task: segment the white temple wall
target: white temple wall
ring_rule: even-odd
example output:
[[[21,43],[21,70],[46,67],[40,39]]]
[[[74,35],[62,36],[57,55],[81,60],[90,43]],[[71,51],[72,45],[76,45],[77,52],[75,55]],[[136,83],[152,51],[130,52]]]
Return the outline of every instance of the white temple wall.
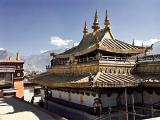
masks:
[[[61,95],[61,99],[68,101],[68,97],[69,93],[68,92],[60,91],[59,95],[60,93]]]
[[[127,94],[127,104],[132,104],[132,98],[131,94]],[[121,104],[124,105],[126,104],[125,98],[125,94],[122,94],[121,97]]]
[[[24,91],[24,100],[30,102],[31,102],[32,97],[34,96],[34,103],[36,103],[40,101],[41,100],[41,96],[35,96],[34,89],[35,88],[31,87],[29,88],[25,88]],[[42,93],[42,92],[41,91],[41,93]]]
[[[160,102],[160,96],[159,96],[154,92],[151,94],[150,94],[146,91],[143,92],[144,103],[148,104],[152,104],[152,102],[155,103]]]
[[[59,91],[55,90],[52,90],[52,97],[58,98],[59,96]]]
[[[80,104],[80,94],[75,93],[71,93],[71,102],[75,103]]]
[[[116,106],[117,104],[116,100],[117,96],[116,92],[115,94],[114,92],[112,95],[108,97],[107,94],[102,94],[101,96],[102,106],[105,107],[111,106],[112,108],[112,106]]]
[[[40,89],[42,100],[44,100],[45,94],[44,95],[44,90],[42,89]]]
[[[134,91],[134,99],[135,103],[141,103],[142,102],[142,98],[141,93],[140,93],[136,91]]]
[[[84,95],[80,93],[75,93],[69,92],[71,93],[67,92],[55,90],[52,90],[52,97],[58,98],[63,100],[67,100],[66,101],[75,103],[88,106],[93,107],[94,99],[98,97],[98,95],[94,96],[91,94],[88,95],[84,94]]]
[[[31,102],[31,100],[34,95],[34,88],[25,88],[24,91],[24,100],[30,102]]]
[[[84,100],[83,105],[84,105],[88,106],[93,107],[94,99],[97,98],[98,98],[98,94],[96,94],[95,98],[93,95],[89,94],[89,96],[85,94],[84,96]]]

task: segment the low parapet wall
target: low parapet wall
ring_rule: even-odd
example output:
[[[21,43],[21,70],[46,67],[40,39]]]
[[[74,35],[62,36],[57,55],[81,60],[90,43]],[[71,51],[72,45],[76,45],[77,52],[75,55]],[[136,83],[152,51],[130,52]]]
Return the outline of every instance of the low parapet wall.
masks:
[[[143,62],[137,63],[135,71],[137,73],[143,73],[156,74],[160,74],[160,61],[145,61],[147,62]]]
[[[95,61],[93,62],[80,64],[66,65],[64,66],[60,65],[54,66],[50,68],[47,68],[47,72],[51,73],[60,74],[78,74],[76,75],[86,74],[90,73],[95,74],[98,72],[114,73],[119,74],[129,74],[133,71],[135,64],[135,62],[127,62],[107,61],[109,62],[103,61]]]

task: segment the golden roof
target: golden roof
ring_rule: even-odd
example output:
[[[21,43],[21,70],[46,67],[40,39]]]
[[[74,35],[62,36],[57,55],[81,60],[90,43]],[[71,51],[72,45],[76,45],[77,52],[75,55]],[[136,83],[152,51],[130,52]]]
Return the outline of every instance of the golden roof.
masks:
[[[31,80],[30,81],[35,83],[38,84],[45,86],[52,87],[62,87],[77,88],[100,87],[127,87],[132,86],[132,87],[136,86],[140,83],[140,79],[137,76],[133,75],[123,74],[119,74],[107,73],[99,72],[95,75],[93,75],[92,80],[92,81],[88,78],[90,78],[90,75],[80,75],[76,76],[72,75],[58,75],[51,73],[46,73],[42,74]]]
[[[101,29],[100,30],[98,19],[98,11],[96,10],[95,16],[92,28],[94,29],[93,32],[89,33],[87,28],[86,21],[85,24],[83,31],[84,34],[82,39],[79,45],[68,50],[63,53],[55,56],[58,58],[63,58],[68,57],[72,55],[73,56],[78,56],[86,54],[91,52],[97,49],[102,50],[108,52],[116,53],[121,54],[134,54],[132,55],[138,54],[145,53],[152,47],[141,47],[132,45],[121,41],[114,38],[110,29],[109,24],[110,26],[110,21],[108,17],[108,13],[106,9],[106,13],[104,22],[105,28]]]
[[[99,30],[96,32],[88,33],[88,34],[84,36],[79,45],[68,50],[63,53],[56,55],[57,58],[69,57],[71,55],[78,56],[89,53],[97,49],[109,52],[117,53],[122,54],[138,54],[147,52],[149,49],[149,47],[146,47],[134,46],[130,44],[123,42],[119,40],[115,39],[114,38],[112,34],[110,29],[109,28],[105,28],[100,30]]]

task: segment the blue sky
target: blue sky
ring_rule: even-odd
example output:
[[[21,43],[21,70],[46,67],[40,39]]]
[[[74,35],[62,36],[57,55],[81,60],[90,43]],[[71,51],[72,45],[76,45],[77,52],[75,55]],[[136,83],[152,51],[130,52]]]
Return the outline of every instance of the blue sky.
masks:
[[[160,0],[0,0],[0,48],[4,48],[14,53],[18,51],[23,55],[39,54],[42,50],[49,50],[60,49],[67,46],[67,44],[72,44],[80,41],[82,37],[82,31],[85,19],[86,20],[90,32],[92,32],[91,26],[94,18],[95,10],[98,9],[99,15],[99,22],[102,29],[103,27],[104,20],[105,14],[105,10],[108,9],[109,15],[111,22],[111,28],[114,35],[117,39],[128,42],[132,41],[134,39],[141,41],[146,41],[153,39],[160,39],[160,24],[159,26],[160,16],[159,12],[160,10]],[[51,44],[51,38],[54,39],[64,41],[69,41],[64,45],[57,46],[52,42]]]

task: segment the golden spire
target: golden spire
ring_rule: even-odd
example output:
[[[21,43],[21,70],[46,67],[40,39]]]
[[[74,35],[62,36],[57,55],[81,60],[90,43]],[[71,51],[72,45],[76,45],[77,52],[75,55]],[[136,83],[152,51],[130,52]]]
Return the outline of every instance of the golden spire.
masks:
[[[110,24],[110,20],[108,18],[108,13],[106,8],[106,14],[104,23],[105,27],[105,28],[109,28],[108,27]]]
[[[19,53],[17,51],[16,56],[16,60],[19,61],[20,59]]]
[[[88,29],[86,21],[85,22],[85,23],[83,31],[83,32],[85,36],[88,32]]]
[[[142,43],[142,47],[144,47],[143,42]]]
[[[133,38],[132,46],[134,46],[135,45],[134,40]]]
[[[94,21],[92,28],[95,32],[96,31],[101,27],[99,27],[98,18],[98,11],[96,10]]]

